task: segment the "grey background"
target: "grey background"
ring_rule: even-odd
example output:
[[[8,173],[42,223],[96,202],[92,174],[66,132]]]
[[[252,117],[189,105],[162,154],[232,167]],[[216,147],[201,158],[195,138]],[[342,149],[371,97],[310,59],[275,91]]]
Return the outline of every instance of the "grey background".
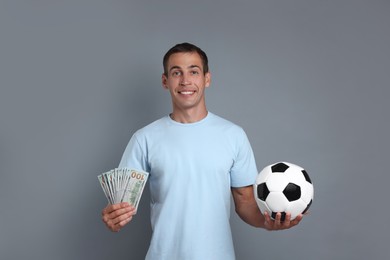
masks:
[[[110,233],[101,222],[100,212],[107,202],[95,176],[116,166],[131,135],[135,130],[168,113],[171,108],[169,94],[161,87],[162,55],[175,43],[187,41],[197,44],[208,53],[213,79],[206,95],[209,110],[239,124],[246,130],[254,150],[259,171],[266,165],[281,160],[293,162],[306,168],[315,184],[315,199],[309,214],[297,228],[281,232],[270,232],[249,227],[233,213],[231,219],[237,259],[389,259],[389,149],[390,14],[390,1],[202,1],[123,1],[80,0],[58,1],[40,0],[32,1],[0,0],[0,175],[0,259],[144,259],[150,236],[148,191],[144,194],[138,213],[133,222],[118,234]]]

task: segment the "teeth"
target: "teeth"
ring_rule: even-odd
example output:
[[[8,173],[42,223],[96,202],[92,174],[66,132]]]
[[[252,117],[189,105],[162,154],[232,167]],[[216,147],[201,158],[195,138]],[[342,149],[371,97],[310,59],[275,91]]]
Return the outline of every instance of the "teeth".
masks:
[[[189,95],[195,93],[192,91],[182,91],[184,92],[180,92],[180,93],[185,95]]]

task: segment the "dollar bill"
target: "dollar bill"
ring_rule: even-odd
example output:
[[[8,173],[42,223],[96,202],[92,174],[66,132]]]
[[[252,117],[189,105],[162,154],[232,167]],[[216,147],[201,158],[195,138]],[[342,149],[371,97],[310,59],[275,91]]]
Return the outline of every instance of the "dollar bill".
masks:
[[[116,168],[98,175],[98,179],[104,193],[107,199],[110,204],[114,204],[122,202],[127,202],[132,205],[137,209],[146,183],[149,175],[147,172],[126,168]]]

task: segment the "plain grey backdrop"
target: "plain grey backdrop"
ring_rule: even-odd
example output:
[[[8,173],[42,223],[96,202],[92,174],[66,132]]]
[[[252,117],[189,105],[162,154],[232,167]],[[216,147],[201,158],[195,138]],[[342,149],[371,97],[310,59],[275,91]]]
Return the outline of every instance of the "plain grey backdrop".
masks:
[[[135,130],[169,113],[171,108],[169,93],[161,88],[162,56],[174,44],[186,41],[199,45],[209,56],[213,82],[206,95],[209,110],[242,126],[247,132],[255,153],[258,170],[276,161],[289,161],[305,167],[314,182],[315,196],[310,212],[297,227],[287,231],[273,232],[253,228],[243,223],[232,210],[231,220],[237,259],[389,259],[389,197],[390,67],[390,2],[385,0],[327,1],[221,1],[70,0],[66,1],[44,0],[0,0],[0,7],[0,209],[0,259],[143,259],[150,240],[148,188],[143,196],[138,213],[131,224],[118,233],[110,233],[101,221],[101,211],[107,202],[97,180],[97,175],[117,166],[128,141]]]

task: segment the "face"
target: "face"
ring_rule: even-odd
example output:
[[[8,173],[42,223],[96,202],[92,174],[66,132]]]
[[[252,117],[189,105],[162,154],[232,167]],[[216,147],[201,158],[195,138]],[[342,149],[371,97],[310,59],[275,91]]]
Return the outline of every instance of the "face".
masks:
[[[171,55],[168,61],[167,67],[168,71],[168,75],[162,74],[162,83],[163,87],[169,90],[171,95],[174,112],[177,112],[192,109],[206,109],[204,94],[205,89],[210,85],[210,73],[204,74],[201,57],[196,53],[176,53]]]

